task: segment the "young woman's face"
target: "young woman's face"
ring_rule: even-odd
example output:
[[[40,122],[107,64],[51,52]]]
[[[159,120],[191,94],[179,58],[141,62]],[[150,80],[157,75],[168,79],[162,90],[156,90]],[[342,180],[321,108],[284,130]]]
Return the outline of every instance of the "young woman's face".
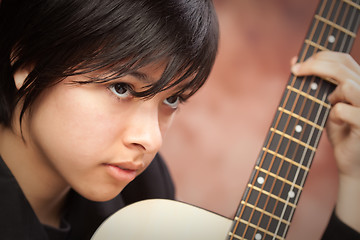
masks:
[[[97,201],[109,200],[114,197],[131,181],[147,167],[161,146],[165,134],[172,120],[178,104],[178,98],[173,97],[174,90],[168,90],[160,93],[150,99],[144,100],[132,97],[129,91],[129,86],[138,92],[151,81],[155,81],[160,78],[164,68],[153,65],[142,68],[138,73],[125,76],[120,79],[103,84],[71,84],[72,81],[85,81],[89,79],[84,76],[77,76],[69,77],[48,90],[37,99],[27,118],[28,135],[33,147],[47,166],[80,194],[89,199]]]

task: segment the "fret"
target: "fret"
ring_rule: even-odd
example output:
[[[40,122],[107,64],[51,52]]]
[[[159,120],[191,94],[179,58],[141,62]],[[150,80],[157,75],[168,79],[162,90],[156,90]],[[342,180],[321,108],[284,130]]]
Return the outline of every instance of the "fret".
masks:
[[[302,59],[304,60],[311,56],[318,50],[330,49],[334,51],[349,52],[350,48],[345,49],[345,46],[352,46],[355,37],[358,30],[360,19],[358,5],[350,1],[342,1],[327,1],[322,3],[317,11],[317,16],[313,21],[312,27],[308,34],[306,42],[299,56],[305,55]],[[308,45],[309,41],[316,44]],[[308,50],[307,45],[312,47]],[[341,27],[334,27],[334,24]]]
[[[304,97],[309,99],[325,107],[325,108],[329,108],[330,110],[331,106],[329,104],[314,97],[304,92],[292,87],[288,85],[287,88],[288,89],[291,91],[292,91],[303,96]]]
[[[241,236],[240,235],[243,235],[242,231],[239,231],[239,235],[238,234],[232,233],[234,232],[229,232],[228,235],[230,238],[231,239],[250,240],[256,239],[267,240],[272,240],[276,239],[281,240],[286,240],[283,238],[278,236],[274,236],[274,237],[269,234],[267,235],[263,232],[258,229],[253,229],[250,227],[251,230],[253,230],[253,234],[256,236],[248,238]],[[238,229],[241,230],[245,231],[245,227],[248,226],[244,223],[239,223],[239,225]],[[250,235],[249,233],[248,235]]]
[[[296,162],[290,159],[286,158],[285,158],[279,154],[276,154],[277,157],[272,159],[272,163],[271,167],[266,168],[269,172],[276,173],[280,177],[288,180],[289,181],[294,183],[299,186],[303,186],[302,181],[307,175],[309,169],[310,168],[306,167],[306,162],[307,164],[309,163],[307,159],[303,157],[303,165]],[[274,151],[272,154],[268,154],[265,158],[265,160],[275,155]],[[295,172],[298,172],[297,178],[296,176]],[[265,169],[264,164],[261,167]],[[299,163],[302,159],[298,159]]]
[[[241,237],[238,235],[232,232],[229,232],[228,234],[231,240],[232,239],[247,240],[248,240],[248,239]],[[236,229],[242,229],[241,226],[241,224],[238,225],[240,226]]]
[[[264,229],[264,231],[267,227],[268,226],[263,223],[264,224],[259,224],[259,222],[263,219],[263,215],[262,212],[258,211],[255,209],[248,206],[244,206],[244,213],[241,219],[244,222],[249,224],[256,225],[260,228],[258,229]],[[269,219],[271,218],[267,215],[264,216],[266,216],[265,219]],[[233,219],[235,220],[239,220],[239,218],[237,216]],[[279,222],[278,220],[275,221]]]
[[[304,41],[305,45],[310,45],[306,47],[310,49],[308,49],[307,55],[310,56],[319,50],[339,50],[344,38],[347,37],[351,40],[353,38],[340,31],[337,29],[333,28],[333,27],[322,22],[318,22],[318,24],[314,25],[314,33],[309,35]],[[308,47],[311,46],[311,48]]]
[[[308,166],[303,163],[299,161],[302,158],[303,152],[310,152],[308,153],[314,152],[313,150],[303,145],[291,140],[287,138],[285,138],[281,135],[276,133],[274,133],[272,137],[272,141],[266,146],[264,147],[283,156],[305,166]]]
[[[297,77],[293,76],[292,78],[291,76],[290,82],[292,83],[292,87],[300,90],[307,93],[308,94],[321,100],[324,93],[321,86],[324,85],[323,80],[317,77],[310,76],[304,77]]]
[[[341,0],[344,2],[347,4],[348,4],[357,9],[360,10],[360,5],[355,3],[356,2],[352,2],[351,0]]]
[[[349,25],[346,23],[348,23],[347,18],[348,17],[350,8],[349,5],[345,4],[343,3],[345,2],[340,1],[339,3],[339,7],[337,8],[335,8],[335,14],[336,12],[335,18],[333,18],[327,19],[334,23],[340,26],[342,26],[346,29],[350,31]]]
[[[260,208],[258,207],[255,209],[248,206],[255,206],[246,202],[245,206],[243,201],[241,207],[242,213],[241,218],[239,216],[239,214],[237,214],[235,219],[239,219],[243,219],[247,224],[250,220],[252,224],[257,224],[257,226],[267,229],[274,233],[278,225],[280,225],[282,229],[286,229],[290,222],[292,217],[292,214],[295,209],[294,207],[290,206],[292,204],[282,202],[268,196],[262,193],[261,197],[268,201],[267,203],[262,211],[255,211]],[[238,231],[232,231],[236,233],[243,232],[247,229],[242,229]]]
[[[247,186],[248,194],[247,198],[248,197],[246,201],[253,205],[257,206],[257,207],[265,209],[266,205],[267,207],[267,202],[271,199],[273,199],[269,193],[261,191],[262,190],[258,188],[254,186],[254,187],[250,184]],[[272,212],[273,209],[269,209],[269,212]]]
[[[345,13],[345,18],[344,18],[341,20],[340,18],[337,23],[343,26],[347,29],[352,32],[357,32],[357,22],[355,18],[357,17],[359,13],[360,13],[359,8],[354,7],[355,3],[351,4],[346,3],[343,1],[344,8],[346,12]],[[356,6],[359,7],[359,6],[360,5]]]
[[[255,210],[262,213],[263,214],[267,215],[267,216],[275,219],[284,223],[285,224],[290,225],[290,222],[285,220],[286,219],[282,219],[277,216],[272,214],[273,213],[268,212],[263,209],[257,207],[253,205],[242,200],[241,203],[243,205],[252,209],[256,209]],[[244,218],[242,218],[246,220],[246,218],[247,212],[245,208],[244,213]]]
[[[275,177],[272,175],[267,175],[263,172],[259,172],[259,173],[256,179],[253,179],[253,183],[252,186],[258,189],[262,189],[260,190],[268,196],[267,192],[273,196],[276,196],[277,201],[279,197],[283,203],[296,204],[296,200],[301,191],[302,187],[296,184],[286,180],[285,178],[280,177]],[[300,181],[298,182],[302,182],[304,175],[301,177],[294,179]],[[289,167],[286,171],[287,176],[290,171]]]
[[[303,186],[302,183],[302,178],[303,180],[306,176],[309,170],[308,168],[303,166],[304,165],[299,164],[299,166],[293,164],[287,161],[282,161],[282,159],[280,158],[275,158],[271,167],[269,170],[270,172],[275,173],[280,176],[280,177],[288,180],[289,181],[294,183],[299,186]],[[297,178],[296,176],[295,172],[298,172]],[[308,164],[308,161],[303,162]]]
[[[295,167],[303,169],[305,171],[309,171],[309,169],[310,168],[306,167],[306,164],[302,165],[295,161],[282,155],[264,147],[261,149],[265,152],[269,153],[268,156],[272,157],[270,158],[277,157],[272,161],[275,163],[277,162],[276,159],[279,159],[279,161],[283,160],[287,162],[287,163],[295,166]],[[271,170],[273,172],[277,171],[277,168],[275,171]],[[261,166],[264,167],[264,164]],[[271,161],[266,161],[269,162]],[[264,168],[267,169],[269,168]],[[266,160],[266,157],[265,158]]]
[[[353,32],[348,30],[345,28],[339,25],[334,23],[334,22],[329,21],[329,20],[318,15],[315,15],[315,19],[316,19],[325,23],[337,29],[354,38],[356,37],[356,33]]]
[[[309,121],[313,122],[318,125],[322,126],[322,116],[325,116],[330,109],[330,105],[326,101],[326,97],[331,89],[331,90],[335,87],[332,87],[328,89],[321,88],[322,94],[323,92],[322,100],[314,101],[313,100],[303,96],[304,95],[293,91],[286,90],[285,92],[288,96],[287,101],[279,105],[283,108],[309,120]],[[322,85],[326,84],[330,86],[330,83],[324,82],[323,80],[323,84],[318,88],[323,87]],[[326,103],[324,104],[319,104],[318,102]],[[324,91],[326,90],[329,92]]]
[[[238,235],[232,232],[229,232],[229,235],[230,239],[235,239],[248,240],[248,239],[241,237]],[[239,224],[239,227],[237,228],[238,230],[243,229],[242,226],[242,224]]]
[[[259,232],[263,237],[265,234],[271,237],[270,239],[280,239],[284,239],[278,236],[275,236],[273,232],[266,230],[266,227],[268,226],[261,227],[249,222],[244,220],[237,217],[235,217],[234,220],[239,222],[240,224],[239,223],[240,227],[242,224],[243,226],[237,229],[240,231],[236,231],[235,234],[236,235],[241,238],[237,238],[239,239],[245,239],[239,236],[245,231],[245,234],[243,234],[246,240],[247,239],[254,239],[255,231]],[[272,218],[271,225],[274,225],[278,223],[278,221]],[[264,221],[265,222],[261,225],[267,225],[268,222]],[[242,230],[241,232],[242,228],[244,228],[243,231]]]
[[[323,33],[331,27],[329,26],[325,28],[323,27],[325,24],[315,19],[314,18],[311,26],[305,39],[309,39],[313,42],[319,43],[318,39],[319,37],[324,35]],[[329,9],[332,8],[335,1],[330,1],[331,5],[330,7],[328,3],[324,4],[320,4],[317,13],[324,16],[324,17],[328,17]],[[305,44],[302,49],[303,49],[300,55],[304,55],[302,53],[305,53],[306,55],[304,59],[306,59],[312,55],[314,51],[309,51],[308,48],[310,46]],[[300,57],[299,60],[301,59]]]
[[[317,8],[316,13],[317,14],[325,18],[330,19],[333,17],[334,11],[332,10],[337,9],[338,9],[338,4],[339,6],[340,1],[336,0],[332,1],[325,0],[321,0],[321,2],[318,6],[318,10]],[[314,25],[314,22],[313,23]]]
[[[262,149],[260,153],[239,207],[236,216],[232,230],[229,234],[229,239],[248,239],[265,240],[284,239],[298,202],[322,133],[331,107],[326,97],[335,89],[337,82],[331,79],[323,79],[313,76],[306,77],[290,75],[289,81],[279,105]],[[319,51],[336,51],[349,53],[359,28],[360,22],[360,9],[359,0],[321,0],[319,4],[299,54],[298,62],[302,62]]]
[[[304,51],[304,50],[300,52],[298,61],[306,60],[307,59],[313,55],[317,52],[318,52],[318,49],[314,47],[311,45],[309,45],[304,42],[302,49],[306,49],[306,51]]]
[[[303,162],[300,162],[303,157],[303,153],[305,152],[305,157],[311,157],[311,155],[308,155],[315,152],[312,149],[308,148],[303,145],[299,144],[296,142],[282,136],[282,135],[275,133],[274,132],[271,136],[272,138],[270,142],[265,146],[263,147],[265,148],[272,151],[278,153],[276,154],[281,154],[278,156],[283,156],[305,166],[308,166],[307,161]],[[271,159],[268,160],[272,161]]]
[[[293,208],[296,208],[296,205],[285,200],[280,197],[269,192],[264,190],[249,183],[247,186],[252,189],[262,193],[263,194],[267,195],[268,199],[269,197],[271,198],[288,205]]]
[[[270,132],[271,131],[288,139],[289,140],[290,140],[303,146],[315,152],[316,150],[316,148],[312,146],[310,146],[310,145],[295,138],[283,132],[273,128],[270,128]]]
[[[331,50],[330,48],[323,47],[323,46],[316,43],[308,39],[306,39],[305,42],[306,44],[310,45],[315,48],[322,50],[322,51]]]
[[[297,119],[302,122],[318,129],[321,131],[323,131],[324,128],[321,126],[312,122],[305,118],[285,109],[281,107],[278,107],[278,111],[282,112],[292,117]]]
[[[315,139],[317,135],[321,133],[322,127],[318,128],[314,128],[313,124],[314,125],[318,126],[318,125],[314,123],[312,124],[308,124],[299,120],[299,118],[294,117],[285,113],[281,113],[276,116],[279,120],[277,125],[275,129],[288,135],[295,139],[296,139],[307,144],[311,146],[315,146]],[[306,121],[309,122],[311,121]]]
[[[350,52],[350,48],[345,48],[345,46],[347,46],[352,45],[355,39],[355,38],[346,37],[341,41],[339,41],[336,45],[333,50],[335,51],[348,53]],[[343,35],[343,33],[340,34]]]
[[[331,28],[331,26],[327,25],[322,22],[317,21],[313,20],[315,21],[313,24],[313,29],[305,39],[314,43],[320,43],[320,45],[325,46],[323,43],[325,43],[324,42],[323,38],[319,38],[322,37],[327,33],[325,32],[329,32]],[[310,45],[312,45],[311,43]]]
[[[282,202],[284,201],[279,201],[273,198],[268,198],[268,200],[265,210],[272,213],[279,218],[284,219],[290,222],[291,221],[292,213],[295,209],[295,207],[291,206],[292,204]]]
[[[293,185],[296,188],[300,190],[302,190],[302,187],[288,180],[287,179],[277,175],[278,174],[275,174],[270,171],[268,171],[257,166],[255,166],[255,168],[256,170],[261,172],[265,174],[266,175],[270,176],[274,179],[270,180],[267,179],[265,182],[264,189],[265,190],[270,192],[271,190],[269,186],[267,183],[271,185],[271,184],[275,178],[276,179],[280,181],[289,185]],[[275,192],[271,192],[276,195],[278,194]],[[257,175],[259,176],[263,178],[261,175]],[[260,186],[263,184],[259,184]]]

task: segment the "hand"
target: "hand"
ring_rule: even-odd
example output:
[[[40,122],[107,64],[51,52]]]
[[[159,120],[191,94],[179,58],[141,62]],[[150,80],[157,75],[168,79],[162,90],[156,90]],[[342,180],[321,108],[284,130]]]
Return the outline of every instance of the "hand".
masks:
[[[360,67],[352,57],[347,54],[327,51],[323,51],[316,54],[302,63],[298,64],[293,64],[292,71],[295,75],[315,75],[327,79],[333,79],[338,85],[332,94],[327,97],[332,106],[326,128],[329,139],[333,146],[334,155],[339,169],[339,189],[336,210],[337,216],[350,226],[360,232]]]

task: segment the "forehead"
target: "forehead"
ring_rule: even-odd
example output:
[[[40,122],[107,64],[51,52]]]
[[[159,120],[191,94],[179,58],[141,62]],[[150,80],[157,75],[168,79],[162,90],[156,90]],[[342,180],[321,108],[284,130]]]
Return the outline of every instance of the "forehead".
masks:
[[[195,74],[188,74],[188,71],[184,70],[178,65],[166,60],[158,60],[147,63],[140,62],[128,65],[128,63],[124,62],[102,68],[97,70],[93,70],[89,67],[87,71],[83,72],[79,72],[75,75],[80,75],[85,76],[74,83],[86,84],[87,83],[106,83],[112,81],[125,81],[124,77],[128,78],[129,81],[135,81],[139,83],[141,87],[133,94],[135,97],[146,98],[151,97],[161,92],[170,90],[171,92],[184,95],[184,99],[189,98],[185,95],[192,95],[191,92],[194,92],[194,78]]]
[[[140,81],[148,85],[151,85],[160,80],[165,70],[167,63],[164,61],[161,62],[157,62],[151,63],[145,66],[138,69],[132,70],[129,71],[128,74],[136,78]]]
[[[158,92],[168,90],[182,92],[186,93],[190,85],[191,77],[183,78],[181,74],[177,74],[168,76],[166,72],[167,62],[163,61],[164,62],[160,62],[152,63],[138,69],[129,71],[127,74],[135,78],[146,86],[145,88],[149,88],[153,87],[158,84],[164,84]]]

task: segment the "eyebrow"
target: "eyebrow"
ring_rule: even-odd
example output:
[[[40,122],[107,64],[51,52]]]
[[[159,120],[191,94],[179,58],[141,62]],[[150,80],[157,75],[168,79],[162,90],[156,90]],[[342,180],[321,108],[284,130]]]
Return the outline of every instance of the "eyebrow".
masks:
[[[151,84],[155,82],[156,82],[156,80],[152,78],[151,78],[146,74],[142,72],[138,71],[133,71],[128,74],[147,84]]]

